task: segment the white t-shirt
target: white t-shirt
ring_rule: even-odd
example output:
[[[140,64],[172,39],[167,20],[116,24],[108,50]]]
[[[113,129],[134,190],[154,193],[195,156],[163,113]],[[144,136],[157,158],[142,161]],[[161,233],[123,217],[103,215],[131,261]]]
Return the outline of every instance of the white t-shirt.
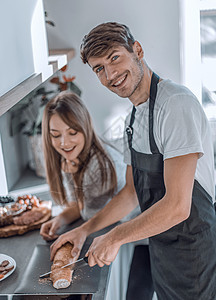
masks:
[[[154,117],[153,130],[155,141],[160,152],[163,156],[164,160],[170,158],[184,155],[192,153],[199,153],[199,157],[195,174],[195,178],[206,191],[207,191],[214,201],[215,197],[214,164],[213,144],[211,134],[210,127],[207,118],[201,105],[195,96],[186,87],[178,85],[169,80],[163,80],[158,83],[158,86],[154,109]],[[140,104],[136,108],[135,120],[133,126],[133,148],[138,152],[150,154],[149,135],[149,124],[148,120],[149,108],[149,99],[144,103]],[[126,164],[131,165],[131,157],[126,133],[124,133],[124,160]],[[130,123],[130,114],[126,118],[125,124],[126,128]]]

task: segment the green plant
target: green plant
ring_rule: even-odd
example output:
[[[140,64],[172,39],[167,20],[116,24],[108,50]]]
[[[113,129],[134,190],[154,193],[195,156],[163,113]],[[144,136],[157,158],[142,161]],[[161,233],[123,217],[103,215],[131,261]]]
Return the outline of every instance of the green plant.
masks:
[[[46,91],[46,83],[42,84],[40,88],[33,91],[29,94],[21,101],[17,104],[10,110],[11,124],[10,132],[11,137],[20,132],[28,136],[32,136],[36,135],[41,134],[41,128],[43,112],[44,109],[49,100],[55,96],[61,91],[66,90],[70,90],[80,96],[81,92],[80,88],[73,82],[75,80],[75,76],[67,76],[63,75],[61,80],[61,73],[58,73],[58,75],[51,78],[50,81],[53,84],[57,85],[57,89],[50,90]],[[67,68],[67,65],[61,69],[61,72],[65,72]]]

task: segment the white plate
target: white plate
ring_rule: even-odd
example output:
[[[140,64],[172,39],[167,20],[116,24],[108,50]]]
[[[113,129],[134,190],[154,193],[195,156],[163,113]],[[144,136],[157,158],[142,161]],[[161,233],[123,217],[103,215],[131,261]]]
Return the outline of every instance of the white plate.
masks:
[[[16,264],[15,260],[11,257],[7,255],[3,254],[0,253],[0,263],[5,260],[8,260],[9,261],[9,265],[7,266],[12,266],[13,264],[14,268],[13,269],[6,274],[5,274],[3,278],[1,279],[0,280],[1,281],[5,279],[13,273],[16,268]]]

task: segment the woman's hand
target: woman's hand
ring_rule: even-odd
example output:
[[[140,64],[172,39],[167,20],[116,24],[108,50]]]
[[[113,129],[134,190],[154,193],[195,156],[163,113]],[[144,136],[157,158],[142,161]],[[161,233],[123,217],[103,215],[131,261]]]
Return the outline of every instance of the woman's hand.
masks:
[[[63,224],[64,223],[60,216],[58,216],[52,219],[53,220],[47,221],[48,222],[42,224],[40,231],[41,236],[47,241],[50,241],[55,239],[59,236],[56,233],[57,231]]]
[[[88,255],[88,263],[91,267],[97,264],[98,264],[99,267],[103,267],[105,265],[109,265],[113,262],[116,257],[121,245],[119,242],[113,242],[112,238],[110,233],[107,233],[107,234],[97,237],[94,239],[86,254],[87,257]]]
[[[79,161],[77,158],[72,161],[68,160],[67,160],[63,158],[62,161],[61,166],[62,170],[66,173],[76,173],[78,169]]]
[[[51,246],[50,249],[50,257],[51,261],[52,261],[54,257],[57,250],[64,244],[68,242],[70,242],[73,246],[72,252],[71,253],[72,257],[78,257],[85,241],[87,236],[87,232],[81,226],[77,228],[76,228],[61,235],[59,237]]]

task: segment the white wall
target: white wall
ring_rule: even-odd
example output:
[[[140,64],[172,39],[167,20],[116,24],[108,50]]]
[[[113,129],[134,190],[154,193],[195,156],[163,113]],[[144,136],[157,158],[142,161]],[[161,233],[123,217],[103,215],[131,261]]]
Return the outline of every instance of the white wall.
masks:
[[[185,43],[185,35],[182,34],[182,28],[187,20],[191,20],[185,25],[190,26],[189,22],[193,23],[193,21],[199,19],[199,9],[195,3],[200,1],[194,0],[190,0],[191,6],[186,5],[187,0],[117,0],[102,1],[100,0],[81,0],[77,1],[65,0],[44,0],[44,6],[48,13],[48,18],[56,23],[56,27],[47,26],[49,48],[55,48],[74,47],[77,52],[76,58],[71,62],[69,74],[76,75],[76,83],[82,88],[83,92],[82,96],[92,115],[97,131],[103,135],[110,127],[115,127],[113,131],[109,130],[109,135],[117,136],[120,131],[122,134],[123,120],[129,109],[131,103],[126,99],[121,99],[100,85],[99,81],[88,66],[83,64],[79,56],[79,49],[83,36],[89,32],[94,26],[100,23],[108,21],[115,21],[123,23],[129,26],[135,38],[141,42],[145,52],[145,57],[150,67],[162,77],[171,79],[179,83],[187,84],[192,87],[194,92],[199,96],[200,82],[195,85],[190,84],[192,73],[187,77],[183,71],[185,64],[190,61],[189,57],[198,51],[200,47],[197,41],[189,45],[190,51],[188,55]],[[188,14],[184,16],[184,9],[190,9],[193,8],[193,15]],[[199,27],[193,30],[193,37],[199,34]]]

